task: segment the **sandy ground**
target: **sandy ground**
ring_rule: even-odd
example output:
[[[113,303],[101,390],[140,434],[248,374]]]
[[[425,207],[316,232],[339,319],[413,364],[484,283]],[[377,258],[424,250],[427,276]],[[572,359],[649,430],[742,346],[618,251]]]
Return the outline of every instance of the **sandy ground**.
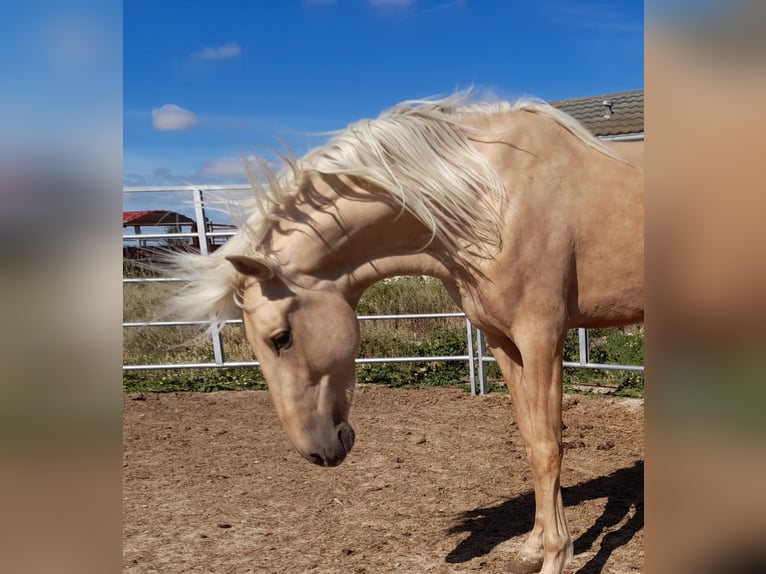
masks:
[[[391,389],[369,386],[357,389],[350,420],[357,432],[356,446],[342,466],[327,469],[308,464],[293,449],[278,421],[266,391],[126,395],[124,413],[124,573],[379,573],[396,572],[419,573],[501,572],[532,525],[534,507],[531,476],[508,396],[499,394],[475,398],[458,389]],[[566,396],[564,413],[566,450],[562,475],[563,495],[574,542],[575,560],[568,573],[641,573],[643,562],[643,404],[640,400],[590,396]]]

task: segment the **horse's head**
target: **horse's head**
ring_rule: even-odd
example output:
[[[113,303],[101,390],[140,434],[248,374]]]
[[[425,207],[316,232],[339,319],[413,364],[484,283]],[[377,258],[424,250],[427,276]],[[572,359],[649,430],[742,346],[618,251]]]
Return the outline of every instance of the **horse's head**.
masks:
[[[354,431],[348,423],[348,415],[355,382],[355,362],[360,340],[358,322],[354,310],[341,293],[330,289],[305,289],[286,283],[259,257],[231,256],[227,258],[246,279],[242,295],[243,322],[248,342],[260,363],[279,417],[287,433],[300,454],[313,463],[325,466],[336,466],[342,462],[354,444]]]

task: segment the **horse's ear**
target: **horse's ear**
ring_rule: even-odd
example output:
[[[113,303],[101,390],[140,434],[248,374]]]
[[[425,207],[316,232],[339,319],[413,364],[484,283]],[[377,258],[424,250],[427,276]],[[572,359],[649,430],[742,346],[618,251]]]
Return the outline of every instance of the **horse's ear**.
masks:
[[[225,257],[240,274],[254,277],[260,281],[268,280],[274,277],[274,272],[272,268],[264,258],[256,256],[230,255]]]

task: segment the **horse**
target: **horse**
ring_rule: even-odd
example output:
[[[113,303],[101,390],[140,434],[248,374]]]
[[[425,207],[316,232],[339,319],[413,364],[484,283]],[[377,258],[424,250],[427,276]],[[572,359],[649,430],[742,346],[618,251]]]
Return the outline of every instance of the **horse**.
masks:
[[[566,331],[643,322],[643,142],[602,142],[570,116],[540,100],[527,98],[512,102],[470,102],[464,92],[441,99],[404,101],[374,118],[358,120],[300,158],[280,153],[285,166],[276,174],[263,159],[245,158],[254,195],[245,223],[230,241],[211,255],[177,254],[171,272],[187,281],[172,302],[179,316],[212,321],[210,329],[218,329],[225,319],[242,316],[246,340],[259,361],[279,418],[297,451],[312,463],[328,467],[339,465],[354,447],[355,433],[349,422],[360,333],[355,308],[366,288],[385,278],[406,275],[428,275],[439,279],[473,324],[484,331],[508,387],[533,474],[535,513],[534,526],[508,567],[510,571],[560,574],[573,558],[573,545],[564,512],[560,484],[562,456],[562,363]]]

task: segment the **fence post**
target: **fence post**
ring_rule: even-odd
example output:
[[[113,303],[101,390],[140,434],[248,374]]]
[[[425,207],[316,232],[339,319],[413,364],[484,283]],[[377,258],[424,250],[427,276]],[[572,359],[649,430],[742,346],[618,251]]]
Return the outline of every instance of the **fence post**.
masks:
[[[579,328],[578,331],[579,357],[579,363],[582,365],[589,363],[589,338],[588,334],[587,329],[583,328]]]
[[[477,339],[478,361],[478,372],[480,391],[481,396],[487,394],[487,380],[484,357],[484,335],[482,331],[477,329]]]
[[[469,374],[471,393],[472,396],[476,395],[476,384],[475,379],[474,358],[473,329],[470,320],[466,317],[467,347]]]
[[[199,188],[193,188],[195,215],[200,253],[202,255],[209,255],[210,252],[207,234],[207,229],[204,205],[203,191]],[[225,360],[222,341],[219,327],[211,335],[213,347],[215,364],[222,365]]]

